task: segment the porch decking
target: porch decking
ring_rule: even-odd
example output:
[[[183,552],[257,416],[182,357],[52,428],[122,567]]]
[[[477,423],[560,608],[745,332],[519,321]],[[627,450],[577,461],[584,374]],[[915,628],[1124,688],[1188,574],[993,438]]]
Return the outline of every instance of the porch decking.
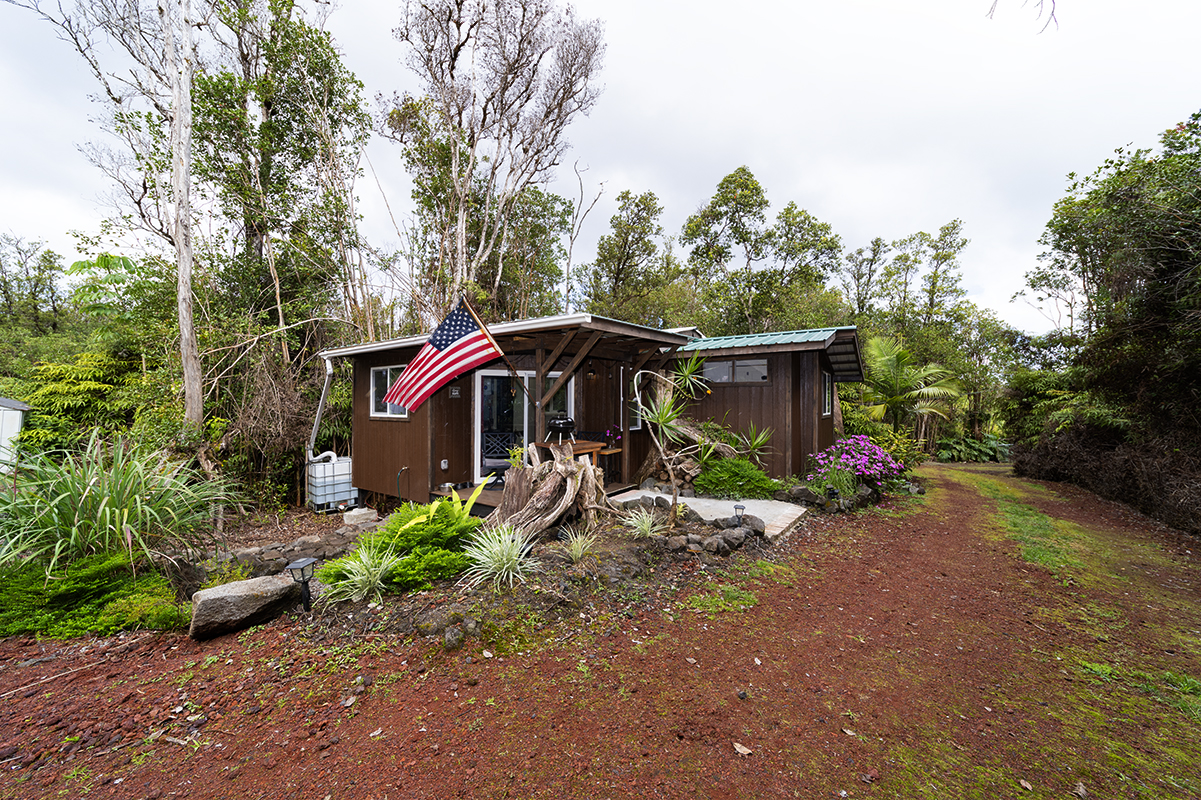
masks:
[[[483,506],[490,510],[499,506],[503,495],[503,490],[483,490],[476,502],[476,506]],[[635,488],[633,484],[623,483],[611,483],[605,485],[605,494],[610,497]],[[440,497],[448,497],[452,494],[448,491],[434,490],[431,494],[431,500]],[[469,497],[474,487],[456,490],[462,500]]]

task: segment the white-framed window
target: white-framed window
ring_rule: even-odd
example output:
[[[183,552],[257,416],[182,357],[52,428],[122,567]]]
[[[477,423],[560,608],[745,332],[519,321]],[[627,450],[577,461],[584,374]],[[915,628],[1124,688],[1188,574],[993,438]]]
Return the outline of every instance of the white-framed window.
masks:
[[[833,382],[831,373],[822,371],[822,416],[830,416],[833,412]]]
[[[408,410],[400,405],[385,403],[384,399],[389,389],[402,373],[406,365],[371,368],[371,412],[369,416],[383,418],[407,419],[409,415]]]
[[[763,383],[768,381],[767,359],[740,359],[736,360],[705,361],[703,368],[703,378],[709,383]]]

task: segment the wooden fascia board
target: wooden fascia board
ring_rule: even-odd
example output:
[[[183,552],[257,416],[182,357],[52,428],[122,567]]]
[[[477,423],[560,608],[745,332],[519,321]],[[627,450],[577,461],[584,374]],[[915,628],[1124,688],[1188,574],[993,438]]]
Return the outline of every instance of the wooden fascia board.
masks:
[[[603,334],[601,331],[595,331],[584,346],[580,349],[567,368],[563,370],[559,377],[540,400],[538,405],[542,409],[570,378]]]
[[[581,326],[590,330],[595,330],[643,341],[652,341],[667,346],[680,346],[687,342],[687,337],[662,331],[657,331],[647,328],[636,327],[615,321],[595,318]]]

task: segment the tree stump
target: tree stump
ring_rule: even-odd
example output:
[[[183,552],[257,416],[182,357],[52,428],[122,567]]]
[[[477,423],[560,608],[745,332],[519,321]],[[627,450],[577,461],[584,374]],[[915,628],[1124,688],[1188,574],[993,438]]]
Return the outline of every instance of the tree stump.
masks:
[[[591,464],[590,458],[585,456],[578,460],[572,456],[572,443],[550,444],[550,459],[541,462],[537,447],[531,444],[528,449],[531,465],[508,469],[501,503],[484,521],[489,528],[507,524],[523,535],[535,535],[553,527],[565,516],[574,512],[581,512],[590,526],[595,520],[597,511],[617,512],[605,494],[603,470]]]

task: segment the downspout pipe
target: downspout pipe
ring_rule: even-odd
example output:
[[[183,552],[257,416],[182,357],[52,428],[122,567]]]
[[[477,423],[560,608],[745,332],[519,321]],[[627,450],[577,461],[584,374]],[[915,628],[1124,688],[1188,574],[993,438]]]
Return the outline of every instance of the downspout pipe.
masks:
[[[308,445],[308,463],[320,462],[327,459],[332,461],[337,459],[336,453],[332,451],[327,451],[318,455],[314,453],[319,427],[330,388],[332,383],[334,372],[331,358],[327,356],[322,356],[325,363],[325,379]]]

